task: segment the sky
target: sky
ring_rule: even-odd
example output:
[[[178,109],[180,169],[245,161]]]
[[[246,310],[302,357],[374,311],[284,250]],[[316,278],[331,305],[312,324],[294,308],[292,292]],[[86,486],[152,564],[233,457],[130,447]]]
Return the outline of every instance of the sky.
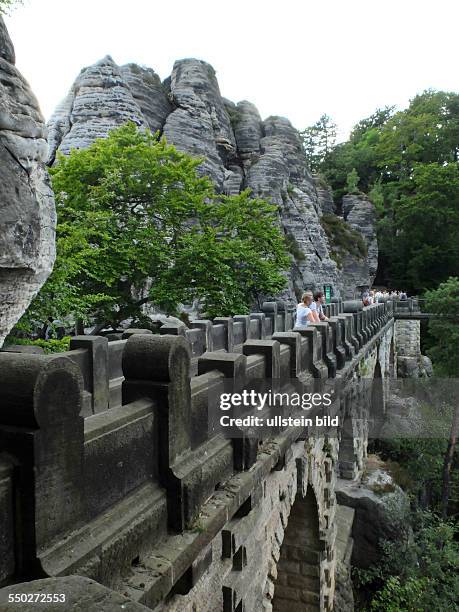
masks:
[[[263,119],[272,114],[286,116],[298,130],[311,125],[325,112],[338,124],[339,140],[345,140],[354,124],[373,113],[376,108],[391,104],[404,109],[415,94],[428,88],[459,91],[457,39],[459,2],[455,0],[233,0],[62,0],[25,0],[5,20],[16,50],[16,65],[31,85],[47,119],[67,92],[80,70],[108,54],[119,64],[134,62],[151,67],[164,79],[170,74],[175,60],[190,56],[205,60],[215,67],[222,95],[234,101],[248,99],[257,106]]]

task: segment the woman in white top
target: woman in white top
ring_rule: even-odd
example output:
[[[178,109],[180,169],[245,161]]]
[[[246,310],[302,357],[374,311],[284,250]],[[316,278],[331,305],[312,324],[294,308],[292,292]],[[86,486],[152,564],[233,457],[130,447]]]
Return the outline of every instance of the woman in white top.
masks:
[[[302,302],[299,303],[297,307],[297,313],[296,322],[294,330],[305,329],[310,323],[314,323],[315,321],[313,314],[310,308],[310,306],[313,301],[313,294],[309,291],[303,294],[302,298]]]

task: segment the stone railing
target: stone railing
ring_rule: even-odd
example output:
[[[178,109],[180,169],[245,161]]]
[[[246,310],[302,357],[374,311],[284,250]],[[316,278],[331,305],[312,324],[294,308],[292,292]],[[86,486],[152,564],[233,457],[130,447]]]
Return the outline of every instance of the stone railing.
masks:
[[[283,379],[298,378],[311,388],[343,373],[383,330],[392,317],[391,304],[377,304],[363,310],[357,302],[337,302],[325,307],[331,321],[315,324],[299,332],[292,332],[293,316],[282,303],[266,302],[261,313],[193,322],[190,329],[166,326],[158,336],[141,330],[127,330],[125,339],[109,342],[103,337],[75,337],[68,353],[50,356],[0,352],[0,530],[6,537],[0,540],[0,582],[18,582],[20,578],[77,574],[88,576],[112,588],[137,589],[127,578],[140,555],[169,546],[171,533],[186,534],[166,555],[168,567],[158,567],[152,557],[148,584],[144,584],[145,602],[152,606],[166,596],[181,578],[181,589],[190,589],[211,561],[198,555],[234,514],[249,511],[260,494],[264,471],[276,467],[301,432],[280,429],[276,448],[259,463],[257,438],[226,439],[209,429],[209,392],[226,377],[245,382],[255,378]],[[231,494],[217,492],[221,484],[239,475],[244,474],[231,489]],[[207,519],[204,528],[195,524],[204,515]]]

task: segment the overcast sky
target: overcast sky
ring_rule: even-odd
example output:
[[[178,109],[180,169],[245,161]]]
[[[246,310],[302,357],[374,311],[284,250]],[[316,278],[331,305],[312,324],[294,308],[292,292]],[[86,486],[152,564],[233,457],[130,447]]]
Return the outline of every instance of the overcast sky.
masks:
[[[216,70],[222,94],[233,101],[247,99],[256,104],[263,118],[273,114],[287,116],[299,130],[312,124],[324,113],[331,115],[339,127],[341,139],[346,137],[353,124],[372,113],[378,107],[394,103],[402,109],[415,94],[429,88],[457,91],[459,87],[458,58],[459,0],[233,0],[32,0],[24,0],[24,4],[5,19],[16,50],[17,66],[29,81],[47,119],[81,69],[109,53],[117,63],[135,62],[152,67],[163,78],[169,76],[175,59],[194,57],[208,61]]]

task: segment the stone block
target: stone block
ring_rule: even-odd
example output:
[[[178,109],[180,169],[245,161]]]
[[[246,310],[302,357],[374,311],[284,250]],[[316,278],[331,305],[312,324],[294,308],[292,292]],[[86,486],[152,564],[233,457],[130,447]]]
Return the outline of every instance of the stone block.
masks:
[[[113,612],[118,609],[127,612],[148,612],[149,608],[137,603],[115,591],[113,591],[90,579],[82,576],[67,576],[63,577],[50,578],[17,584],[0,589],[0,609],[4,612],[36,612],[41,609],[50,612],[81,612]],[[16,593],[50,595],[65,595],[65,603],[59,600],[53,603],[8,603],[8,595]]]
[[[92,396],[92,410],[93,414],[99,413],[108,409],[110,396],[109,383],[108,338],[99,336],[76,336],[70,339],[70,350],[84,349],[88,352],[89,372],[89,380],[91,386],[89,390]]]
[[[264,378],[271,379],[280,379],[280,343],[275,340],[247,340],[243,346],[243,354],[247,356],[259,354],[265,356],[265,371]]]
[[[213,351],[212,323],[212,321],[208,320],[193,320],[190,325],[192,329],[196,328],[202,330],[205,335],[205,351],[209,351],[209,352]]]

